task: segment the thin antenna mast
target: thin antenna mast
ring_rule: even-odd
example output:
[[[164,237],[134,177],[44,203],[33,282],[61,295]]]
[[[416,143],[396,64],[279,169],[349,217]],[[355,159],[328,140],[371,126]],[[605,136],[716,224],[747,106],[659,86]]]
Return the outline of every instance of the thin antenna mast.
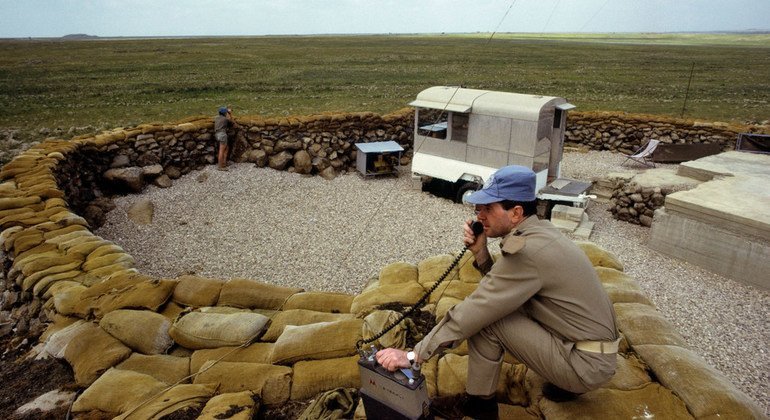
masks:
[[[686,106],[688,99],[690,88],[694,70],[695,62],[692,63],[692,64],[690,73],[685,97],[680,116],[680,118],[683,118],[686,107]]]

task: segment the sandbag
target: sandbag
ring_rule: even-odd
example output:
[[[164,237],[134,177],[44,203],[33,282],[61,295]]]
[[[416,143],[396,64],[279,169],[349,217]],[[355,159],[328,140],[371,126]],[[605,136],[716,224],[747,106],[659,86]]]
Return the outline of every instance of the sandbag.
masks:
[[[629,343],[635,347],[641,344],[665,344],[685,347],[687,345],[684,339],[675,329],[673,325],[658,312],[655,308],[644,304],[636,303],[619,303],[613,305],[615,309],[618,329],[622,332]]]
[[[88,288],[80,284],[76,284],[59,290],[53,294],[53,303],[56,310],[59,314],[77,316],[83,318],[87,317],[86,311],[82,310],[81,299],[82,295]]]
[[[277,340],[287,325],[306,325],[321,322],[331,322],[346,319],[353,319],[354,315],[348,313],[342,314],[324,312],[320,312],[302,309],[295,309],[293,310],[287,310],[276,312],[273,316],[266,332],[260,339],[262,341],[273,342]]]
[[[358,395],[356,387],[352,387],[348,389],[341,387],[325,392],[314,399],[298,418],[298,420],[337,420],[350,419],[355,412]]]
[[[166,318],[172,322],[176,320],[182,312],[183,312],[187,309],[170,300],[159,309],[159,313]]]
[[[381,269],[378,279],[381,285],[387,285],[405,283],[414,282],[418,280],[418,269],[416,265],[404,262],[396,262],[387,265]]]
[[[75,282],[83,273],[79,270],[71,270],[71,271],[49,274],[43,277],[34,284],[32,292],[36,296],[45,297],[48,293],[48,289],[58,283],[64,281]]]
[[[115,366],[115,369],[128,370],[152,376],[156,379],[169,385],[184,382],[189,382],[188,376],[190,375],[190,358],[186,357],[177,357],[169,355],[145,355],[137,353],[133,353],[128,359]]]
[[[293,377],[291,391],[291,400],[306,400],[314,397],[319,393],[339,387],[356,388],[360,387],[360,374],[358,364],[360,357],[356,355],[347,357],[307,361],[299,361],[293,365]]]
[[[167,301],[172,292],[176,282],[171,280],[159,279],[135,273],[127,273],[113,276],[91,286],[81,295],[82,301],[81,306],[83,310],[94,314],[98,319],[113,310],[125,308],[141,308],[155,311]]]
[[[475,291],[478,285],[477,283],[468,283],[460,281],[456,279],[451,280],[447,279],[438,286],[431,294],[428,301],[430,303],[437,303],[441,298],[445,297],[456,298],[454,299],[462,300]],[[426,291],[430,290],[435,284],[435,282],[424,283],[423,286]]]
[[[99,323],[100,327],[132,349],[144,354],[164,354],[174,343],[169,334],[171,323],[168,319],[157,313],[144,310],[128,310],[122,309],[113,311],[105,315]]]
[[[351,307],[351,313],[361,316],[366,315],[381,305],[388,303],[401,303],[407,305],[412,305],[416,304],[425,292],[422,286],[418,283],[413,282],[388,285],[382,285],[377,282],[374,286],[365,290],[354,298]]]
[[[539,400],[539,407],[544,417],[551,420],[593,419],[597,418],[608,419],[633,419],[638,417],[661,419],[693,419],[692,415],[688,412],[683,402],[670,391],[656,383],[651,383],[637,389],[628,391],[602,388],[583,394],[575,400],[557,403],[544,398]]]
[[[116,244],[106,244],[100,246],[86,256],[86,262],[90,262],[96,258],[112,254],[120,253],[124,253],[126,252],[123,248]]]
[[[420,371],[424,378],[429,398],[434,398],[438,396],[438,386],[437,382],[438,374],[438,363],[441,356],[434,356],[423,362],[420,367]]]
[[[289,364],[301,360],[314,360],[341,357],[356,354],[356,342],[362,338],[362,329],[363,319],[349,319],[333,322],[324,322],[301,326],[287,326],[275,344],[271,358],[271,364]]]
[[[652,379],[647,371],[647,367],[636,355],[632,354],[625,355],[617,354],[617,365],[615,373],[608,383],[601,387],[625,390],[629,390],[638,388],[652,381]]]
[[[246,279],[231,279],[225,283],[221,290],[219,299],[217,304],[221,306],[230,306],[242,308],[261,309],[280,309],[291,295],[304,291],[304,289],[292,287],[285,287],[264,283],[256,280]]]
[[[292,369],[288,367],[266,364],[235,362],[216,362],[210,361],[203,366],[194,380],[195,384],[203,383],[208,384],[218,384],[220,392],[226,393],[239,392],[249,390],[260,396],[265,405],[275,405],[285,403],[290,396]]]
[[[395,327],[373,342],[371,344],[378,348],[406,348],[406,341],[410,331],[417,331],[414,322],[408,318],[403,320]],[[390,310],[378,310],[371,313],[364,318],[363,331],[363,337],[367,339],[376,335],[395,322],[400,318],[401,314],[398,312]]]
[[[129,357],[132,350],[93,323],[86,323],[68,343],[64,351],[64,357],[72,366],[76,383],[80,386],[87,386],[94,382],[103,372]]]
[[[97,410],[105,412],[118,414],[137,406],[152,396],[160,393],[167,388],[166,384],[148,375],[128,370],[109,369],[81,394],[75,401],[72,407],[72,412],[83,412]]]
[[[172,299],[184,306],[198,307],[211,306],[216,304],[219,298],[222,287],[225,283],[225,280],[207,278],[190,275],[185,275],[177,278],[178,283],[174,290]]]
[[[452,297],[444,296],[439,299],[436,303],[436,309],[435,314],[436,318],[436,322],[440,322],[449,310],[457,304],[463,300]]]
[[[444,255],[439,255],[427,258],[418,263],[418,282],[423,285],[436,282],[444,273],[454,259],[453,255],[446,254]],[[450,279],[459,279],[459,272],[458,267],[454,267],[451,272],[447,276],[447,281]]]
[[[194,351],[190,359],[190,368],[191,372],[198,372],[203,365],[209,361],[243,362],[269,364],[271,360],[271,355],[274,344],[258,342],[245,347],[223,347],[212,349],[204,349]]]
[[[575,241],[575,243],[587,256],[591,263],[595,267],[603,267],[612,268],[620,271],[624,271],[623,265],[615,255],[591,242],[583,241]]]
[[[123,252],[118,253],[112,253],[93,258],[91,258],[91,253],[82,266],[83,271],[91,272],[100,268],[120,263],[124,263],[123,265],[129,268],[133,266],[135,262],[134,258],[130,254]]]
[[[161,420],[169,416],[174,417],[173,414],[179,411],[183,412],[189,409],[197,409],[201,407],[213,396],[216,391],[216,386],[209,384],[185,384],[181,385],[177,385],[154,396],[148,403],[128,410],[113,420]]]
[[[303,309],[321,312],[340,313],[349,313],[354,296],[349,294],[328,292],[300,292],[290,296],[282,308],[284,310]]]
[[[649,366],[661,384],[667,387],[682,399],[691,413],[697,418],[744,419],[753,418],[759,419],[764,417],[761,409],[754,401],[739,390],[721,373],[712,367],[700,356],[688,349],[676,346],[666,345],[640,345],[634,347],[638,354]]]
[[[241,392],[220,394],[213,397],[207,402],[197,419],[198,420],[217,420],[221,419],[238,420],[250,420],[254,418],[260,407],[259,401],[259,397],[249,390]]]
[[[195,350],[199,349],[246,345],[257,338],[263,331],[269,319],[262,315],[249,312],[226,314],[190,312],[177,319],[169,330],[169,334],[174,341],[184,347]]]
[[[438,396],[447,396],[460,395],[465,392],[467,380],[468,366],[468,356],[460,356],[449,353],[439,359],[438,364],[437,376]],[[524,405],[529,403],[526,389],[525,380],[527,369],[525,365],[513,365],[503,362],[496,392],[497,402],[508,402],[513,404]]]
[[[460,281],[467,283],[479,283],[483,277],[482,273],[472,264],[475,262],[475,258],[472,252],[466,252],[458,264],[459,270],[459,277]]]
[[[646,296],[637,282],[632,278],[626,274],[613,268],[599,267],[594,268],[605,290],[613,303],[642,303],[653,306],[652,302]]]
[[[46,339],[44,344],[38,351],[37,359],[44,359],[49,357],[53,357],[59,359],[64,358],[66,348],[73,338],[77,336],[83,331],[90,328],[92,324],[82,320],[78,320],[54,332],[50,333],[50,336]],[[41,341],[44,341],[43,337],[41,337]]]
[[[34,288],[39,281],[48,276],[59,274],[59,273],[70,272],[69,275],[63,276],[66,278],[71,278],[79,274],[78,268],[82,263],[79,261],[74,261],[61,265],[55,265],[41,271],[35,272],[23,278],[22,287],[23,291],[29,291]],[[40,288],[37,289],[40,293]]]

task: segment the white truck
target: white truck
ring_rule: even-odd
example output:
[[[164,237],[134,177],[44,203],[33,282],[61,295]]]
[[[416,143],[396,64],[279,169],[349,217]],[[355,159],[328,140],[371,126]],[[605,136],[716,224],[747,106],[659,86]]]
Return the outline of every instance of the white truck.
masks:
[[[415,107],[414,152],[412,163],[412,176],[419,177],[423,185],[439,182],[455,201],[462,202],[467,195],[480,188],[493,172],[503,166],[514,164],[529,167],[537,174],[538,199],[572,203],[577,206],[584,206],[589,197],[585,192],[591,185],[559,178],[567,111],[575,107],[563,98],[471,89],[447,86],[437,86],[423,90],[409,105]]]

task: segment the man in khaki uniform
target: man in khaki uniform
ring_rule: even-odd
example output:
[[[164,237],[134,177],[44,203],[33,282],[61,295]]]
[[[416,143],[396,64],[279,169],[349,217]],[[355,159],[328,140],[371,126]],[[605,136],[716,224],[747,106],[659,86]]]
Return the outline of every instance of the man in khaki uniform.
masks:
[[[467,223],[464,228],[464,242],[474,254],[476,267],[485,275],[474,292],[451,309],[411,352],[395,349],[384,349],[377,353],[377,361],[386,368],[392,370],[425,360],[444,349],[458,345],[467,338],[469,346],[469,363],[466,390],[469,397],[463,408],[465,414],[475,418],[497,418],[497,405],[494,398],[505,350],[550,382],[544,393],[556,400],[557,390],[563,396],[583,393],[597,388],[610,379],[615,372],[618,337],[612,304],[602,286],[593,267],[584,253],[549,222],[539,220],[536,215],[535,174],[528,168],[514,165],[502,168],[493,174],[483,188],[470,196],[467,200],[475,206],[478,219],[484,226],[484,232],[475,237]],[[500,237],[501,258],[494,263],[487,248],[487,237]]]

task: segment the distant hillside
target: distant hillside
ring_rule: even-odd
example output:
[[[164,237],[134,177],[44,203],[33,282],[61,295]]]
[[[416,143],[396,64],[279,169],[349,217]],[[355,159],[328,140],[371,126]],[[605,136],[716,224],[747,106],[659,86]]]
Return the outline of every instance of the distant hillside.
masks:
[[[69,34],[64,36],[63,35],[62,39],[94,39],[98,38],[98,36],[85,34]]]

